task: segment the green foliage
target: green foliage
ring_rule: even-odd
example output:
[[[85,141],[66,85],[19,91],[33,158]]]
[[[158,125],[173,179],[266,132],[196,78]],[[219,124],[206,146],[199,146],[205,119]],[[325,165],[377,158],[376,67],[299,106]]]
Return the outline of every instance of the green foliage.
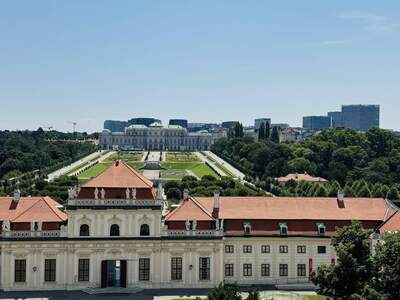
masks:
[[[270,137],[270,140],[275,143],[279,143],[280,139],[279,138],[279,132],[277,127],[273,127],[272,130]]]
[[[251,291],[246,299],[247,300],[260,300],[260,296],[259,292],[255,290],[256,291]]]
[[[208,295],[208,300],[241,300],[240,292],[239,287],[235,284],[230,285],[221,283],[216,287],[212,289],[211,289]]]

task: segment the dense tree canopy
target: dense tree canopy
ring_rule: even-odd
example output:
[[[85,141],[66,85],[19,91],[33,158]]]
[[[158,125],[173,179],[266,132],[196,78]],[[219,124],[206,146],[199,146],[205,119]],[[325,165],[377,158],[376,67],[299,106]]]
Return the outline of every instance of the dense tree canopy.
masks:
[[[354,182],[364,178],[366,184],[359,188],[358,194],[367,196],[376,194],[380,195],[391,190],[393,195],[398,197],[398,193],[400,181],[400,142],[390,133],[384,130],[374,128],[365,133],[361,133],[350,129],[342,129],[326,130],[308,140],[297,143],[277,143],[272,141],[272,132],[270,140],[260,140],[256,142],[250,138],[232,138],[220,139],[212,146],[212,150],[227,160],[265,186],[269,186],[275,177],[284,176],[290,173],[301,173],[306,172],[312,175],[322,177],[339,184],[344,189],[347,185],[348,191]],[[317,188],[324,194],[323,188]]]

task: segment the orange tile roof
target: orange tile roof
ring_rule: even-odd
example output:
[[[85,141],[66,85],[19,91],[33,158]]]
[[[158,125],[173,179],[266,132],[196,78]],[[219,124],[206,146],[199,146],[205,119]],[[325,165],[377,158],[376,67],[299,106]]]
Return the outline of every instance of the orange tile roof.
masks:
[[[391,215],[382,225],[378,228],[380,233],[382,234],[386,232],[389,232],[400,231],[400,212],[398,211],[397,211]]]
[[[324,183],[329,181],[321,177],[315,177],[310,175],[305,172],[306,173],[300,174],[294,173],[286,175],[287,176],[275,178],[279,182],[287,182],[291,180],[298,181],[316,182],[320,182]]]
[[[0,197],[0,221],[6,220],[10,220],[11,222],[18,223],[35,221],[50,222],[62,222],[67,220],[67,216],[64,212],[59,209],[60,204],[56,201],[49,197],[21,197],[18,203],[13,202],[13,197]]]
[[[88,187],[129,188],[152,188],[154,183],[142,175],[133,168],[129,166],[126,162],[119,160],[106,169],[101,174],[82,185],[82,187]]]
[[[338,208],[337,198],[315,198],[292,197],[220,197],[219,219],[228,219],[291,220],[347,220],[376,221],[383,220],[384,216],[387,211],[387,207],[384,199],[378,198],[345,198],[344,203],[345,208]],[[188,201],[183,203],[176,214],[171,214],[167,220],[184,220],[194,218],[199,215],[200,209],[194,206],[192,202]],[[194,199],[211,215],[213,207],[213,197],[199,197]],[[205,218],[205,212],[200,216]],[[388,212],[393,212],[390,208]]]
[[[172,211],[171,211],[166,215],[165,220],[170,221],[178,220],[183,221],[188,220],[209,221],[215,219],[211,215],[207,208],[203,206],[200,202],[193,198],[190,198],[186,201],[182,202],[180,206]]]

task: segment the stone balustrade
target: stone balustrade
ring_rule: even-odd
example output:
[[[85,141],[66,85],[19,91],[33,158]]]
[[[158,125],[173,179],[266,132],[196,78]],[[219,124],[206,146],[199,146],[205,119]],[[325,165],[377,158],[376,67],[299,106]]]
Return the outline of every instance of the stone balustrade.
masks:
[[[53,230],[35,231],[31,231],[13,230],[11,231],[6,231],[2,232],[2,237],[5,238],[52,238],[66,236],[66,233],[63,233],[59,230]]]
[[[69,199],[68,201],[68,205],[71,206],[162,206],[164,201],[162,200],[140,199],[80,199],[76,198],[78,199]]]
[[[180,237],[178,236],[186,237],[184,236],[203,237],[218,236],[222,236],[223,234],[224,233],[220,230],[167,230],[167,235],[169,236]]]

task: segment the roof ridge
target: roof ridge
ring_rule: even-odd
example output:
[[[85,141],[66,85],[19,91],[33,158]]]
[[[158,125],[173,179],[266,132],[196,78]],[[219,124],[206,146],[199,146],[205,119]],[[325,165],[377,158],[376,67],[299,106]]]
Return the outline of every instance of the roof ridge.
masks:
[[[375,229],[378,230],[388,222],[390,222],[388,221],[392,219],[392,217],[393,217],[400,211],[396,210],[390,215],[390,217],[386,220],[384,221]]]
[[[199,201],[195,198],[191,196],[190,199],[192,199],[193,202],[198,205],[200,209],[204,211],[207,215],[214,219],[215,219],[212,215],[212,213],[208,212],[208,211],[204,206],[204,205],[199,202],[201,201]]]
[[[39,199],[34,199],[35,201],[33,202],[32,199],[34,198],[29,199],[34,203],[27,208],[23,211],[18,214],[19,215],[14,216],[12,220],[10,221],[12,221],[20,217],[24,214],[39,202],[42,197],[39,197]]]
[[[49,207],[57,216],[61,221],[65,221],[65,219],[60,216],[59,213],[63,213],[62,211],[57,208],[52,206],[48,201],[49,200],[51,200],[61,205],[60,203],[59,203],[55,200],[50,197],[46,196],[42,198],[44,201]]]
[[[138,177],[141,181],[147,185],[152,188],[153,187],[151,183],[151,186],[148,181],[147,183],[146,180],[142,177],[145,177],[138,172],[126,162],[124,160],[120,160],[132,173]]]

